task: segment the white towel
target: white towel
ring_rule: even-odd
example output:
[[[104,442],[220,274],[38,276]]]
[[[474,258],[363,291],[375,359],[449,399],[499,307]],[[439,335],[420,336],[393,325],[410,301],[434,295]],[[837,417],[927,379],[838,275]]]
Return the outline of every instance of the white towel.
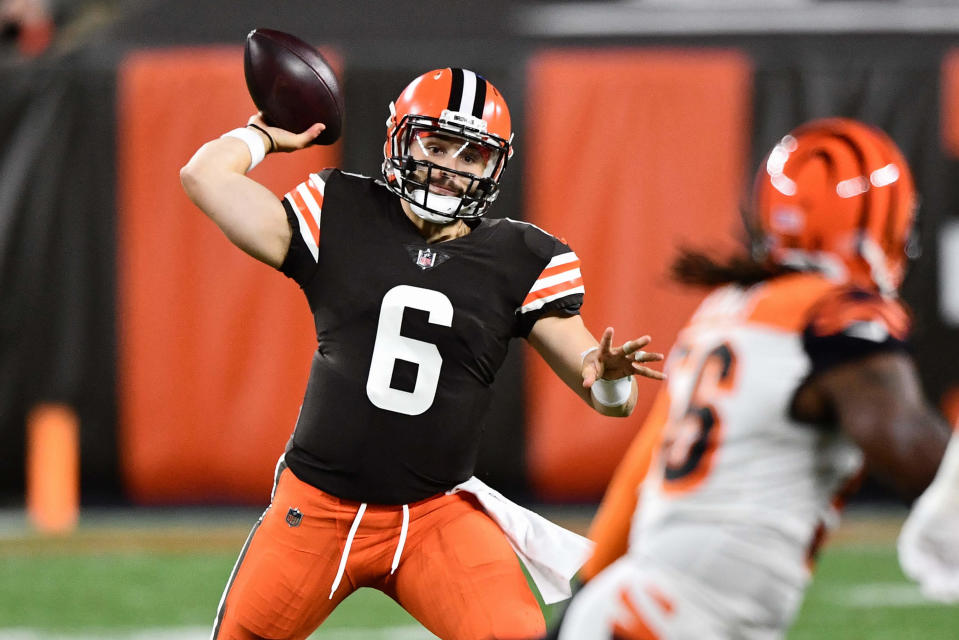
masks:
[[[514,503],[474,476],[447,492],[451,494],[461,491],[474,495],[487,513],[505,533],[511,545],[525,566],[546,604],[552,604],[571,597],[570,579],[591,555],[593,543],[586,538],[559,526],[537,514]]]

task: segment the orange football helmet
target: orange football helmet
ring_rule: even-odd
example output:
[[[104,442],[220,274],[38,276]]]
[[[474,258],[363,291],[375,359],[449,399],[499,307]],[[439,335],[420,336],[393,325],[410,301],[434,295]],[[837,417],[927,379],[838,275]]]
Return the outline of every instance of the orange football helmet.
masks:
[[[412,205],[417,215],[434,222],[447,223],[459,218],[475,218],[481,216],[498,195],[500,178],[512,153],[512,134],[509,110],[500,92],[479,74],[458,67],[432,70],[413,80],[390,106],[382,172],[389,189]],[[425,134],[433,133],[458,140],[481,153],[485,161],[481,176],[440,166],[427,160],[414,158],[411,152],[414,144]],[[468,179],[468,185],[460,196],[440,195],[430,191],[430,184],[440,171],[457,174]]]
[[[814,268],[840,279],[876,286],[884,294],[893,295],[901,283],[906,266],[906,245],[912,229],[917,201],[913,178],[902,153],[888,135],[876,128],[851,119],[829,118],[808,122],[783,137],[767,156],[757,175],[754,192],[754,204],[760,235],[770,258],[776,262],[800,268]]]

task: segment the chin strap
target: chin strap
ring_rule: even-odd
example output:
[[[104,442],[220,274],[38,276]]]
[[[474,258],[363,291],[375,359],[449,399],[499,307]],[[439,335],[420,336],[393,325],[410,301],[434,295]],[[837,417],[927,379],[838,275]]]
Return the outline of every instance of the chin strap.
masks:
[[[455,217],[446,216],[434,213],[426,209],[415,203],[411,202],[410,205],[412,211],[420,218],[429,222],[442,225],[450,224],[456,221]]]
[[[457,220],[454,214],[460,207],[461,201],[460,197],[440,195],[432,193],[428,194],[424,189],[414,189],[409,192],[413,200],[410,204],[412,209],[416,215],[425,220],[438,224],[450,224]],[[427,197],[433,211],[426,209],[425,204]],[[467,210],[467,206],[462,209]]]

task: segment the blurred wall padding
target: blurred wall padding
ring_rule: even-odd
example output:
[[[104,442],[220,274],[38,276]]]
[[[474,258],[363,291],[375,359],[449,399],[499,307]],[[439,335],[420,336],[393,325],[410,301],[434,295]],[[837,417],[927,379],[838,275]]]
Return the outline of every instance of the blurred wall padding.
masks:
[[[241,47],[160,50],[135,53],[126,59],[119,70],[118,109],[118,210],[120,458],[126,492],[135,503],[266,502],[269,498],[274,466],[295,423],[315,343],[315,332],[306,300],[292,280],[240,252],[189,200],[179,184],[178,171],[201,144],[245,123],[255,109],[244,85]],[[280,196],[306,177],[308,172],[339,164],[339,146],[272,156],[250,174]]]
[[[732,50],[687,49],[557,50],[535,55],[530,64],[526,152],[528,220],[567,240],[582,260],[586,294],[582,316],[597,337],[607,325],[616,328],[614,344],[648,333],[654,338],[650,349],[666,352],[700,295],[668,283],[667,268],[678,243],[701,247],[730,248],[739,227],[738,212],[748,161],[752,76],[748,58]],[[529,358],[526,386],[530,481],[540,497],[547,499],[594,499],[601,494],[613,470],[650,407],[659,384],[641,379],[639,404],[632,418],[619,420],[598,416],[573,395],[538,358]]]
[[[944,56],[942,66],[941,89],[941,122],[943,146],[946,152],[954,158],[959,158],[959,49],[953,49]]]

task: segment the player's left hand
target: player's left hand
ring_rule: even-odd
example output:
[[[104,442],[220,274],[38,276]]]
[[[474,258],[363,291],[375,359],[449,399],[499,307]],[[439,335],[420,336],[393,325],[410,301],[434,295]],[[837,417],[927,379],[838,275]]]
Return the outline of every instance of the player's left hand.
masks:
[[[608,327],[601,337],[599,346],[584,354],[582,366],[583,386],[589,389],[598,378],[613,380],[634,374],[663,381],[666,377],[663,372],[647,367],[642,363],[661,361],[665,358],[662,353],[648,352],[641,349],[652,341],[648,335],[632,340],[628,340],[620,347],[612,347],[614,331],[612,327]]]

